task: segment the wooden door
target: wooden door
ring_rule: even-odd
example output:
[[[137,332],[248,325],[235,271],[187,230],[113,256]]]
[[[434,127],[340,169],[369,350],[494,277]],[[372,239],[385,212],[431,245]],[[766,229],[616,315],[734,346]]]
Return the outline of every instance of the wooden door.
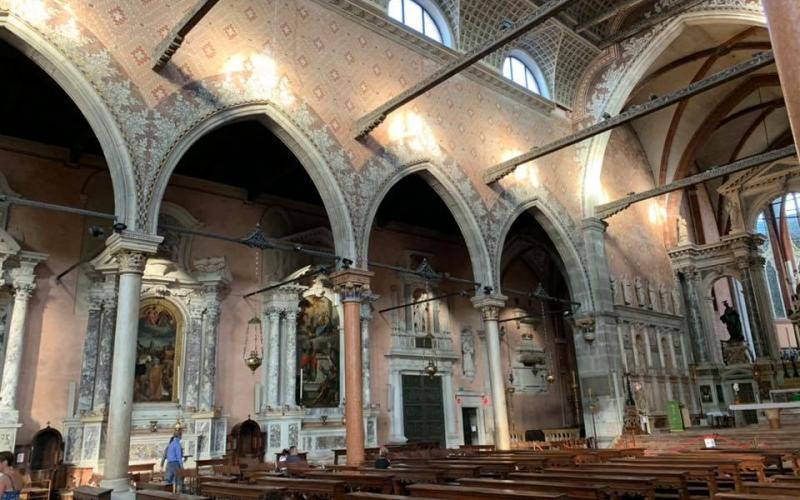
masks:
[[[441,377],[436,377],[409,375],[402,375],[403,411],[405,435],[409,443],[430,442],[438,442],[441,448],[446,446],[442,388]]]

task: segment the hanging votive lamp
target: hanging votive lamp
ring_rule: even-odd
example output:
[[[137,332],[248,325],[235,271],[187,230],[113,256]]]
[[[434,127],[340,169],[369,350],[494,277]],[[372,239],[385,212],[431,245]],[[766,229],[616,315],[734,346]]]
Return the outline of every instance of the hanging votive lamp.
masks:
[[[547,377],[546,375],[546,380],[548,384],[552,384],[554,383],[556,379],[555,376],[550,373],[548,373]]]
[[[425,372],[428,376],[432,378],[437,374],[438,370],[437,366],[436,365],[433,360],[430,360],[425,368]]]
[[[248,323],[243,353],[244,362],[251,371],[253,373],[260,367],[263,361],[262,328],[262,321],[257,317],[253,317]]]

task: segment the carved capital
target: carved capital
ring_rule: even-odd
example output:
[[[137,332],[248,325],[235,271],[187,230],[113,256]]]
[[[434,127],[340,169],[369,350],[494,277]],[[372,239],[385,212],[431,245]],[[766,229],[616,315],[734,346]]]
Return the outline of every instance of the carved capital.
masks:
[[[361,302],[371,295],[370,286],[370,281],[375,273],[356,269],[347,269],[332,273],[331,278],[336,292],[341,295],[342,302]]]
[[[14,283],[14,293],[15,299],[28,300],[33,294],[37,286],[33,283],[23,282],[21,283]]]
[[[506,297],[498,295],[483,295],[474,297],[471,300],[474,307],[478,309],[484,322],[489,321],[498,321],[500,312],[505,305]]]
[[[138,251],[124,249],[115,253],[114,256],[119,265],[119,274],[143,274],[147,260],[147,255]]]
[[[499,321],[499,315],[501,308],[497,306],[489,305],[487,306],[483,306],[479,308],[483,321]]]

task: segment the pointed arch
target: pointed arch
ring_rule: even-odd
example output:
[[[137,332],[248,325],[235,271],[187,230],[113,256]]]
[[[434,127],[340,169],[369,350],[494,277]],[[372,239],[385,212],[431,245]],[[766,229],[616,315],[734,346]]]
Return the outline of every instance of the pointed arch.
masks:
[[[409,175],[418,174],[430,185],[446,205],[455,219],[465,241],[473,268],[473,280],[484,286],[494,286],[495,281],[488,249],[482,232],[466,200],[462,197],[452,181],[432,163],[426,160],[404,168],[397,172],[384,182],[372,198],[366,213],[359,250],[363,262],[359,262],[360,267],[367,268],[367,261],[369,253],[369,237],[378,209],[388,193],[398,182]]]
[[[566,280],[572,301],[581,302],[580,310],[585,312],[595,310],[589,280],[589,274],[580,256],[579,249],[575,246],[567,233],[554,221],[558,219],[548,206],[536,198],[518,206],[508,217],[502,227],[494,259],[496,276],[500,276],[505,245],[512,226],[523,213],[529,212],[546,233],[554,245],[566,271]],[[502,288],[498,291],[502,293]]]
[[[703,10],[683,13],[673,19],[650,40],[642,44],[634,51],[636,55],[629,61],[620,61],[620,67],[611,69],[602,67],[599,71],[617,75],[616,81],[611,84],[603,106],[597,110],[597,118],[605,112],[613,116],[620,113],[631,94],[653,64],[661,55],[681,34],[686,27],[694,25],[726,23],[766,27],[766,20],[763,13],[741,10],[728,12],[717,10]],[[607,132],[594,137],[589,144],[584,169],[582,196],[583,213],[585,217],[593,217],[596,204],[602,203],[600,190],[602,169],[611,132]]]
[[[43,37],[24,22],[12,15],[0,16],[0,37],[22,53],[34,63],[44,70],[69,97],[87,120],[100,145],[111,176],[115,207],[115,213],[119,221],[127,225],[130,230],[140,229],[137,224],[136,195],[136,186],[133,163],[130,156],[127,143],[113,114],[88,80],[71,62]]]
[[[277,136],[292,152],[307,172],[321,197],[332,228],[336,254],[345,258],[354,259],[356,246],[349,210],[344,196],[334,175],[321,154],[314,145],[279,108],[269,101],[237,105],[223,109],[211,115],[181,135],[181,139],[172,146],[154,183],[153,200],[148,210],[148,231],[155,232],[159,210],[171,176],[183,156],[193,144],[208,133],[223,126],[239,121],[256,118],[264,125],[266,129]]]

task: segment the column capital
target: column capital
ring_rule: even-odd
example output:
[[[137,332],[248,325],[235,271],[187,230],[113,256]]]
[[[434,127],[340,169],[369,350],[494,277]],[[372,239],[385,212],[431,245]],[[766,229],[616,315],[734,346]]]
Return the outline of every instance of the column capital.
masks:
[[[371,278],[375,275],[372,272],[358,269],[351,268],[337,271],[330,276],[336,290],[341,296],[343,302],[361,302],[371,294],[370,287]]]
[[[153,254],[157,251],[159,244],[163,241],[163,237],[144,233],[124,230],[120,232],[112,234],[106,241],[106,246],[110,255],[114,256],[119,265],[119,273],[143,274],[148,254]]]
[[[594,217],[589,217],[581,220],[581,230],[589,230],[596,231],[604,234],[608,226],[608,223],[601,219]]]
[[[508,298],[504,296],[495,294],[496,295],[485,295],[475,296],[470,299],[474,307],[480,311],[484,321],[498,321],[500,311],[505,305]]]

